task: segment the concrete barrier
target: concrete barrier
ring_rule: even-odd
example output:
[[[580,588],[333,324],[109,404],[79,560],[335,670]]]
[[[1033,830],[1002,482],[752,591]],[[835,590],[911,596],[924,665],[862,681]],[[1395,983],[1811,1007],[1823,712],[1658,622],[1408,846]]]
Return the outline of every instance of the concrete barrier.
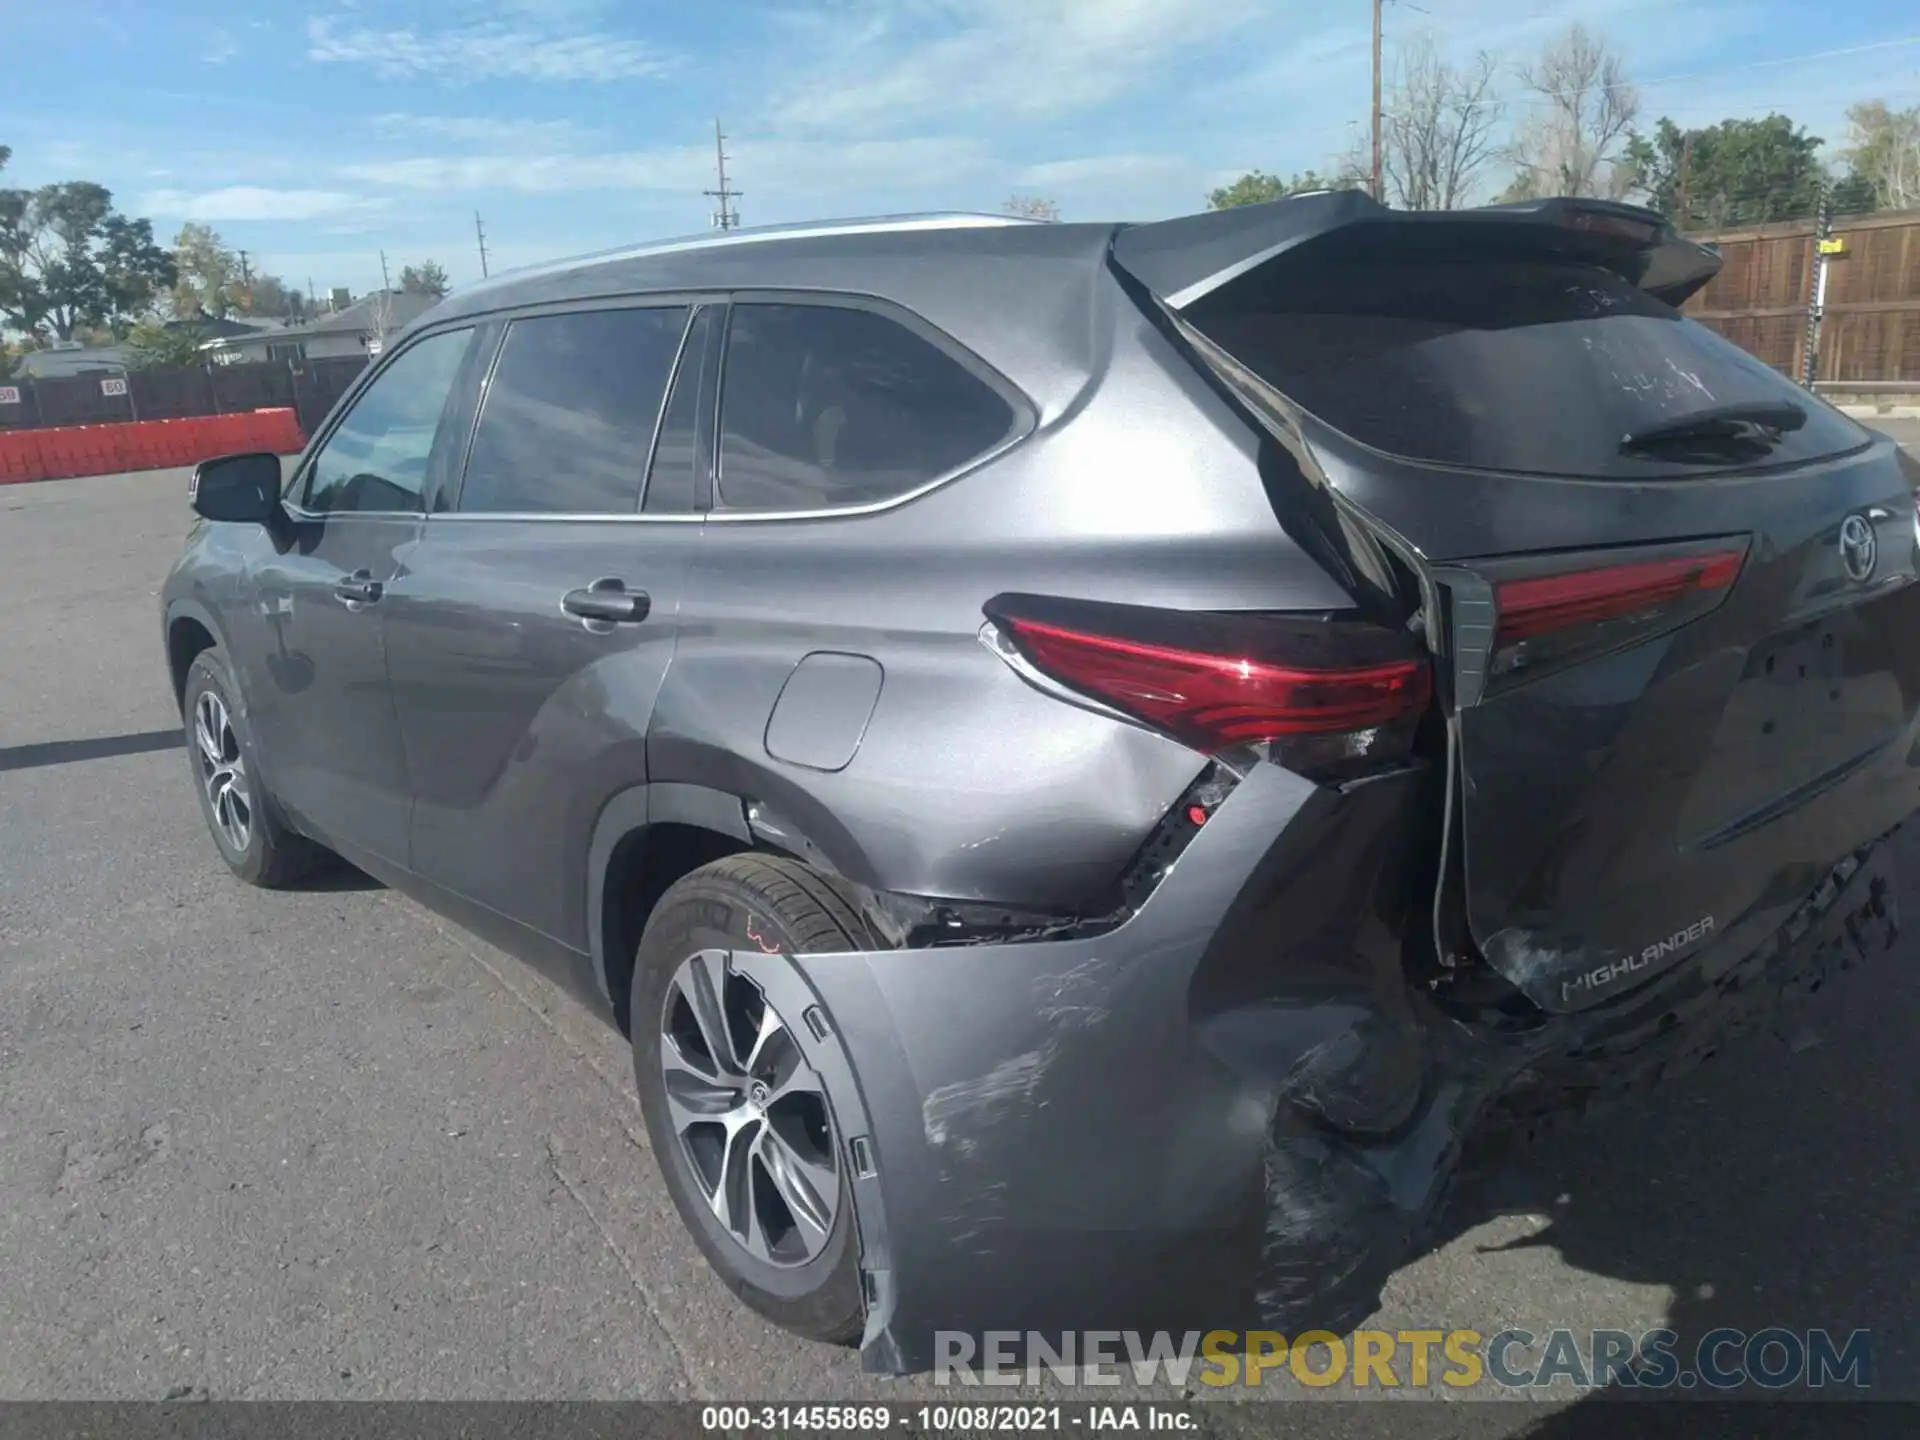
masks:
[[[225,415],[29,430],[0,431],[0,484],[15,483],[190,465],[219,455],[257,451],[286,454],[302,450],[307,442],[292,408],[274,408]]]

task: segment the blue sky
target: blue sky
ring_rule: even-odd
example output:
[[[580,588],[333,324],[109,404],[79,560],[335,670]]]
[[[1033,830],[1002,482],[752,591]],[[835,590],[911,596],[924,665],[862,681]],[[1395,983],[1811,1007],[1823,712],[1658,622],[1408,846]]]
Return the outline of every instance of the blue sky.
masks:
[[[383,246],[392,266],[432,256],[461,284],[479,277],[472,214],[485,215],[495,269],[707,226],[715,114],[724,117],[746,224],[905,210],[996,207],[1012,193],[1051,195],[1069,219],[1143,218],[1199,208],[1210,187],[1252,166],[1283,172],[1325,166],[1356,136],[1369,96],[1367,0],[304,0],[59,0],[0,0],[0,28],[10,59],[0,138],[16,152],[4,184],[94,178],[169,239],[185,219],[204,220],[293,284],[376,286]],[[1386,11],[1388,41],[1428,27],[1462,55],[1483,47],[1517,61],[1574,18],[1590,23],[1625,55],[1648,121],[1664,113],[1687,125],[1781,110],[1833,141],[1854,99],[1920,104],[1920,12],[1901,0],[1810,6],[1803,0],[1393,0]]]

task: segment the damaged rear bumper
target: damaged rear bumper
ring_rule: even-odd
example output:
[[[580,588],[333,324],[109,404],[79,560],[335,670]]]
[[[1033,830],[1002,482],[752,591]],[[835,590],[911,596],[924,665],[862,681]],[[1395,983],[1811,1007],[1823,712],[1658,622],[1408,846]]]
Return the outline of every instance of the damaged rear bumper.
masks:
[[[1343,1327],[1360,1320],[1441,1202],[1464,1136],[1491,1101],[1596,1035],[1672,1035],[1667,1010],[1717,1011],[1716,976],[1686,965],[1603,1007],[1505,1031],[1444,1016],[1407,984],[1400,945],[1409,912],[1406,878],[1424,773],[1409,769],[1336,791],[1262,764],[1220,806],[1145,905],[1119,929],[1090,938],[946,948],[787,956],[735,951],[731,959],[783,1013],[807,1015],[809,1057],[825,1080],[851,1168],[867,1298],[866,1369],[899,1374],[933,1367],[941,1332],[1155,1330]],[[1891,924],[1883,855],[1841,876],[1818,919],[1756,962],[1775,968],[1879,912]]]

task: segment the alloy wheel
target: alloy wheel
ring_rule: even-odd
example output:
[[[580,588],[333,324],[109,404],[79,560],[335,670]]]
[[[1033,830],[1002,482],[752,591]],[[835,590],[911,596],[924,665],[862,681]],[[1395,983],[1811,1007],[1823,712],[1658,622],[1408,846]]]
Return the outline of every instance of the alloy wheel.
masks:
[[[739,1245],[759,1261],[784,1268],[806,1264],[822,1253],[832,1233],[840,1198],[836,1145],[822,1081],[808,1063],[789,1025],[752,980],[730,969],[725,951],[703,951],[682,962],[667,991],[662,1010],[660,1052],[667,1106],[677,1141],[708,1208]]]
[[[225,701],[216,691],[206,690],[199,695],[195,707],[193,727],[197,765],[217,829],[233,852],[243,854],[249,845],[253,820],[253,804],[242,752]]]

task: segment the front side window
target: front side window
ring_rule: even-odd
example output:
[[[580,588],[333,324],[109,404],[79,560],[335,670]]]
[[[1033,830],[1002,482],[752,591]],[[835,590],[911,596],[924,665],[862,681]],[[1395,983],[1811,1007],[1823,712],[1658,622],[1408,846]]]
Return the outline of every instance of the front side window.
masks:
[[[898,322],[871,311],[835,306],[740,304],[731,312],[722,385],[719,504],[733,511],[795,511],[857,506],[899,497],[975,460],[1011,436],[1017,415],[1007,400],[955,358]]]
[[[636,509],[657,423],[688,316],[686,307],[607,310],[517,319],[510,324],[491,378],[466,467],[457,509],[466,513],[632,514]]]
[[[311,512],[407,512],[420,509],[435,441],[447,403],[474,334],[470,328],[434,334],[409,347],[368,384],[316,455],[309,469],[304,507]]]

